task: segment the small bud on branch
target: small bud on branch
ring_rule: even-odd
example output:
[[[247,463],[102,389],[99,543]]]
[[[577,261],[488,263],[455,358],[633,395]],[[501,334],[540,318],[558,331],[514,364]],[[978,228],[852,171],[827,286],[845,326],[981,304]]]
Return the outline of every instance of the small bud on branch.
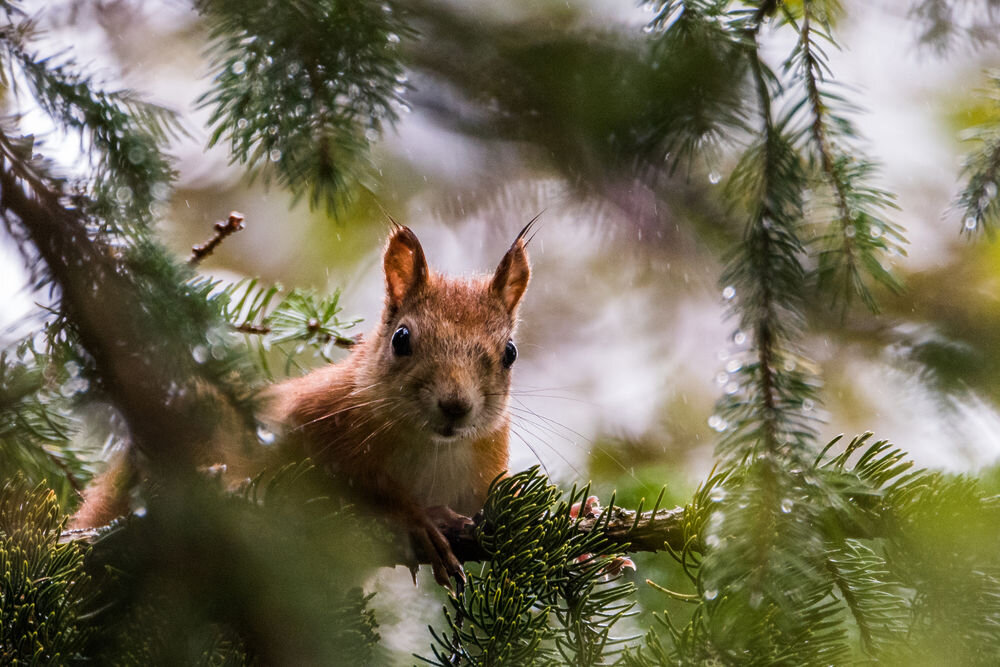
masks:
[[[229,215],[227,220],[214,223],[215,235],[204,243],[192,246],[192,254],[189,260],[189,265],[194,266],[198,264],[204,257],[211,255],[217,246],[228,236],[245,228],[245,219],[244,215],[236,211],[232,211]]]

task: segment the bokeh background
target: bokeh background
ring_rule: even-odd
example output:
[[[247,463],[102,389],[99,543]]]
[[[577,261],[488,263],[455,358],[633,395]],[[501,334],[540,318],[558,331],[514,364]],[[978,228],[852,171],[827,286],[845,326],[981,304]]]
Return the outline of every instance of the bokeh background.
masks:
[[[710,470],[719,423],[713,408],[730,386],[744,337],[724,315],[730,292],[719,281],[724,254],[742,230],[722,199],[722,188],[737,151],[723,142],[673,174],[652,163],[610,157],[615,131],[660,102],[656,87],[628,86],[630,54],[642,47],[647,11],[626,1],[413,3],[418,36],[401,40],[413,67],[399,82],[405,100],[398,123],[376,142],[369,170],[344,207],[335,213],[314,209],[230,164],[225,145],[208,149],[207,113],[195,100],[209,86],[205,27],[186,3],[162,0],[52,3],[37,18],[46,31],[42,47],[56,54],[68,48],[112,87],[129,87],[180,113],[187,133],[172,145],[178,178],[160,229],[162,241],[183,257],[232,209],[245,214],[248,228],[228,240],[200,269],[228,280],[247,276],[327,293],[341,288],[344,314],[374,321],[382,299],[380,252],[390,216],[415,229],[434,268],[457,275],[491,270],[524,222],[542,212],[530,249],[534,276],[523,306],[512,404],[515,437],[512,469],[538,464],[563,484],[592,481],[599,495],[632,504],[668,483],[668,497],[681,503]],[[935,3],[851,0],[834,26],[843,50],[829,52],[832,72],[859,111],[853,118],[867,140],[867,154],[884,164],[878,182],[899,197],[892,219],[905,228],[910,244],[893,265],[908,287],[902,295],[880,294],[884,312],[877,317],[860,308],[812,314],[805,347],[823,377],[820,442],[869,430],[903,448],[922,466],[958,471],[987,471],[1000,461],[1000,255],[995,244],[960,236],[962,220],[952,205],[959,188],[963,130],[998,112],[980,95],[986,69],[1000,65],[1000,50],[988,37],[933,40],[933,22],[913,9]],[[32,290],[28,272],[8,239],[0,237],[0,327],[5,343],[26,332],[49,296]],[[402,649],[413,642],[392,627],[420,628],[425,598],[439,592],[409,585],[407,572],[380,573],[376,586],[393,589],[393,608],[382,610],[383,638]],[[69,173],[79,168],[79,145],[45,126],[29,107],[24,120]],[[792,47],[791,35],[765,36],[776,65]],[[955,19],[973,28],[992,17],[960,9]]]

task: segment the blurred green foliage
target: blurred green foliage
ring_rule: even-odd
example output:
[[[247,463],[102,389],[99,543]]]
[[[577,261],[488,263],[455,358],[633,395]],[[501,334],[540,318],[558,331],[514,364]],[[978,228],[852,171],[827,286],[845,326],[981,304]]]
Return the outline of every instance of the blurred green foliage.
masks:
[[[363,1],[346,4],[331,1],[248,4],[219,0],[195,3],[209,23],[216,74],[214,88],[202,96],[201,102],[213,110],[209,122],[215,129],[209,144],[228,140],[232,158],[267,179],[273,174],[298,197],[308,192],[310,203],[333,210],[364,168],[368,145],[397,117],[405,82],[398,44],[412,34],[396,3]],[[272,163],[275,171],[263,168]]]
[[[326,477],[306,464],[284,467],[256,479],[238,496],[222,494],[221,485],[208,480],[190,480],[180,489],[156,489],[150,494],[145,512],[105,531],[87,555],[90,568],[102,574],[100,600],[93,615],[95,634],[88,650],[107,664],[321,664],[344,660],[353,665],[377,661],[378,626],[360,586],[373,564],[383,561],[384,531],[373,530],[340,499],[331,495]]]

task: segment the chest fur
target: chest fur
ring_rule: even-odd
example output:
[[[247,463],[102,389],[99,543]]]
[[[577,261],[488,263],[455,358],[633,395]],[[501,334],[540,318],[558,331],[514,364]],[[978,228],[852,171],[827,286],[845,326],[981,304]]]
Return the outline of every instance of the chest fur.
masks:
[[[467,443],[433,444],[426,448],[408,447],[398,449],[388,470],[391,477],[402,486],[422,505],[426,507],[445,505],[462,514],[471,514],[479,510],[490,480],[482,481],[482,463],[474,445]]]

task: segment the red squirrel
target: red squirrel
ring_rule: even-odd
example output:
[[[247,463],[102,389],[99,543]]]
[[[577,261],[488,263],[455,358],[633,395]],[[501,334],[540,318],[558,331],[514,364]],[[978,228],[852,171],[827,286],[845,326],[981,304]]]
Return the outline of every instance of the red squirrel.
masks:
[[[491,277],[453,279],[430,270],[416,235],[407,227],[398,227],[390,236],[384,254],[386,297],[378,327],[344,360],[275,386],[271,392],[277,417],[286,427],[303,435],[306,452],[315,463],[349,479],[353,489],[371,505],[402,522],[430,557],[436,581],[446,585],[449,576],[462,576],[462,570],[437,524],[459,515],[471,516],[482,507],[491,481],[506,471],[508,463],[508,402],[512,366],[518,354],[513,339],[518,307],[531,275],[524,239],[530,223],[518,236]]]
[[[347,481],[362,502],[404,525],[429,558],[436,581],[447,586],[450,577],[465,576],[439,526],[474,514],[482,507],[491,481],[506,471],[508,463],[509,394],[512,367],[518,353],[513,340],[519,304],[530,280],[530,268],[525,247],[531,222],[519,234],[492,276],[466,279],[449,278],[430,269],[416,235],[409,228],[396,226],[384,248],[385,303],[377,328],[357,345],[346,359],[272,386],[266,392],[269,417],[283,426],[289,436],[299,442],[315,464]],[[72,523],[80,527],[108,521],[122,511],[123,474],[111,472],[97,479]],[[230,468],[247,471],[245,462]]]

